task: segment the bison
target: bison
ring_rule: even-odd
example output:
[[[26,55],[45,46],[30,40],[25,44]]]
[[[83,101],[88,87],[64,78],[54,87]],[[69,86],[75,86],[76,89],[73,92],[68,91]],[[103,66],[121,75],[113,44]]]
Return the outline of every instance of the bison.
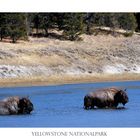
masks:
[[[12,96],[14,97],[9,97],[1,101],[0,102],[0,115],[7,115],[22,114],[30,114],[30,113],[33,109],[33,105],[29,99],[24,97],[25,98],[21,98],[17,96]]]
[[[86,95],[84,98],[84,108],[87,109],[91,109],[95,107],[100,108],[117,108],[118,104],[121,103],[124,105],[128,102],[128,97],[126,92],[126,88],[125,90],[119,89],[115,87],[111,87],[111,88],[102,89],[96,90],[96,91]]]

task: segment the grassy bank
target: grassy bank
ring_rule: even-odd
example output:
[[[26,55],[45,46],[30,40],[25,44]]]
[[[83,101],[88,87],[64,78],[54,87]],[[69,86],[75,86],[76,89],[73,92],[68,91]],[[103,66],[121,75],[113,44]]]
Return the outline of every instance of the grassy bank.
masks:
[[[26,86],[40,86],[57,85],[67,84],[82,83],[99,82],[105,82],[126,81],[139,81],[140,79],[140,74],[117,74],[113,75],[103,74],[99,74],[95,76],[88,76],[90,75],[84,76],[67,76],[69,75],[60,76],[54,75],[56,76],[51,76],[46,78],[38,76],[39,77],[22,78],[14,78],[0,79],[0,87],[9,87]]]
[[[60,40],[52,38],[30,38],[28,42],[22,41],[17,42],[19,43],[13,44],[5,42],[0,42],[0,87],[13,86],[50,85],[73,83],[93,82],[114,81],[121,81],[140,80],[140,35],[135,34],[130,37],[119,36],[115,37],[110,35],[82,35],[83,40],[79,41]]]

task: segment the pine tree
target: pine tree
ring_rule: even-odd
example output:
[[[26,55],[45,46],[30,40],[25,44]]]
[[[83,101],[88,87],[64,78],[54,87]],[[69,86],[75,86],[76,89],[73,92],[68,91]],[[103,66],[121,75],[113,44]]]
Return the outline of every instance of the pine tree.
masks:
[[[54,24],[56,24],[59,30],[63,30],[64,25],[64,21],[65,15],[67,13],[55,13],[53,14],[54,18]]]
[[[2,39],[8,35],[7,32],[7,26],[6,28],[7,20],[7,14],[3,13],[1,13],[0,16],[0,37],[2,42]]]
[[[39,13],[33,13],[35,14],[30,14],[31,20],[33,24],[33,28],[37,29],[36,30],[36,35],[40,34],[39,33],[39,30],[41,22],[41,19],[39,18],[41,18]]]
[[[26,36],[28,41],[28,36],[29,36],[31,32],[30,21],[31,23],[30,19],[31,21],[30,16],[28,13],[25,13],[25,20],[26,32]]]
[[[79,35],[81,35],[83,31],[83,26],[84,28],[83,23],[83,14],[79,13],[68,13],[64,15],[66,16],[65,17],[63,21],[64,25],[63,24],[64,28],[64,32],[63,33],[65,37],[72,41],[78,39],[79,37]]]
[[[49,34],[48,29],[52,28],[52,27],[54,23],[53,18],[53,14],[51,13],[36,13],[36,15],[35,13],[32,21],[33,23],[33,28],[37,29],[36,30],[36,34],[39,35],[39,30],[43,31],[41,32],[42,36],[45,31],[45,34],[43,35],[48,36]]]
[[[42,29],[46,32],[45,33],[46,38],[49,34],[48,31],[48,29],[52,27],[52,19],[51,14],[47,13],[44,13],[40,14],[40,21],[41,19],[40,28]]]
[[[136,13],[134,14],[136,19],[137,25],[136,31],[138,31],[139,33],[140,29],[140,13]]]
[[[94,13],[89,13],[85,14],[84,22],[85,24],[85,29],[86,27],[85,31],[86,29],[86,34],[91,35],[92,33],[92,27],[94,26],[93,22],[94,18]]]
[[[118,19],[120,27],[121,28],[125,29],[126,30],[132,30],[132,32],[136,29],[137,25],[136,17],[135,17],[133,13],[121,13],[120,15],[119,13],[119,18]]]
[[[26,18],[25,14],[19,13],[14,14],[16,13],[12,14],[8,14],[7,22],[6,27],[8,31],[8,34],[12,40],[13,43],[16,43],[17,40],[22,37],[25,38],[27,38],[27,31]]]

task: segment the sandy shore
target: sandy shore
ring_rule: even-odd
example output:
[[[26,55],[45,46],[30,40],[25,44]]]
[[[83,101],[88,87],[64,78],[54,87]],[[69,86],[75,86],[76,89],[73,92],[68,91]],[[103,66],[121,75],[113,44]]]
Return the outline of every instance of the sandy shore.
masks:
[[[61,76],[51,76],[46,78],[42,77],[38,77],[22,78],[14,78],[0,79],[0,87],[15,87],[32,86],[41,86],[58,85],[68,84],[81,83],[104,82],[126,81],[140,81],[140,74],[119,74],[107,75],[99,74],[95,76],[65,76],[67,75]]]

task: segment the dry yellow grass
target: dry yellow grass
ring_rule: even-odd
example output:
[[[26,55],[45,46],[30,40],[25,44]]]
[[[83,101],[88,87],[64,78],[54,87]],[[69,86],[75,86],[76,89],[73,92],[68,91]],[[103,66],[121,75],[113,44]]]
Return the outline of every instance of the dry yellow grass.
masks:
[[[70,41],[46,38],[30,38],[30,42],[20,41],[16,44],[0,42],[0,51],[6,52],[17,55],[13,57],[6,57],[0,60],[0,65],[4,65],[25,66],[40,66],[51,67],[51,68],[59,66],[63,66],[64,68],[69,67],[75,63],[74,67],[75,66],[81,66],[87,70],[88,70],[88,66],[96,67],[97,64],[99,67],[103,65],[108,65],[111,63],[117,62],[119,57],[118,58],[110,54],[114,51],[119,50],[125,52],[128,45],[128,48],[138,46],[136,49],[139,47],[140,42],[137,42],[140,40],[140,36],[136,35],[127,38],[122,36],[117,37],[102,35],[95,36],[93,35],[90,36],[86,35],[82,35],[84,41],[74,42]],[[110,75],[108,74],[96,74],[96,76],[92,74],[87,75],[82,74],[78,76],[66,74],[60,74],[48,76],[46,77],[42,75],[36,76],[38,75],[30,76],[31,77],[26,76],[21,78],[17,77],[18,78],[6,78],[0,79],[0,86],[20,86],[41,85],[60,84],[71,83],[92,82],[113,81],[136,80],[140,80],[140,74],[134,74],[127,73]],[[42,55],[42,50],[48,51],[49,50],[52,54]],[[115,60],[108,60],[105,56],[111,56]],[[124,60],[124,64],[131,61],[131,55],[127,61]],[[94,73],[95,68],[91,73]],[[60,52],[56,54],[59,50]],[[54,49],[53,51],[50,49]],[[70,51],[75,51],[73,52]]]
[[[95,76],[91,76],[87,75],[79,76],[61,75],[55,75],[48,77],[39,76],[18,78],[12,78],[0,79],[0,87],[4,87],[21,86],[42,86],[55,85],[66,84],[79,83],[102,82],[107,82],[114,81],[112,82],[119,81],[139,81],[140,79],[140,74],[117,74],[113,75],[103,74],[98,74]]]

